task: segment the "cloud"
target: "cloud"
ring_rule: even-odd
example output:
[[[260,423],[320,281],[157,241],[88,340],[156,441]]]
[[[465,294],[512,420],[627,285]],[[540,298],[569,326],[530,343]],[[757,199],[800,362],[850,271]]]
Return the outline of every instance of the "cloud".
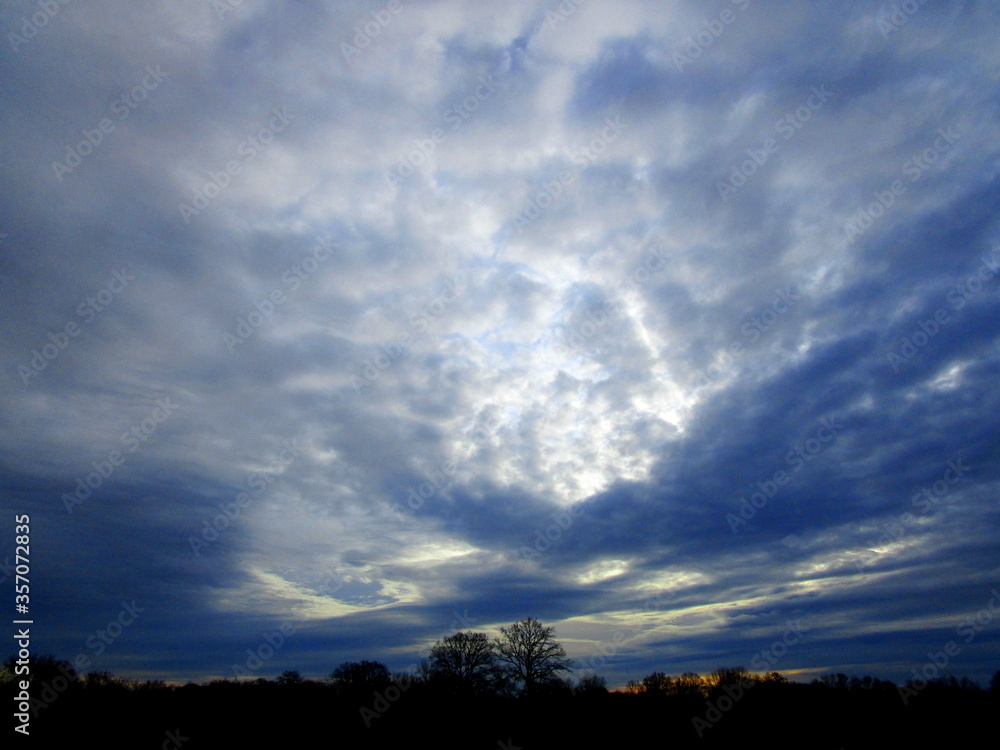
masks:
[[[133,597],[147,611],[94,661],[97,668],[178,679],[224,676],[283,622],[296,628],[264,671],[324,675],[344,659],[379,658],[402,670],[449,627],[494,629],[530,614],[555,625],[577,659],[617,644],[601,670],[616,685],[656,670],[677,673],[751,661],[796,618],[810,629],[772,668],[806,676],[829,669],[899,679],[988,600],[995,568],[997,367],[997,136],[995,10],[979,2],[921,9],[899,24],[860,4],[822,3],[775,13],[758,3],[480,3],[320,4],[258,1],[225,6],[189,2],[124,14],[107,3],[62,6],[24,45],[7,38],[0,95],[8,135],[0,174],[11,188],[0,197],[0,330],[3,346],[0,479],[4,510],[32,516],[42,649],[71,657]],[[955,669],[982,680],[998,643],[987,630],[956,659]],[[938,502],[919,505],[955,460],[971,468]],[[30,2],[4,8],[6,30],[20,35]],[[165,399],[177,407],[161,420],[150,416]]]

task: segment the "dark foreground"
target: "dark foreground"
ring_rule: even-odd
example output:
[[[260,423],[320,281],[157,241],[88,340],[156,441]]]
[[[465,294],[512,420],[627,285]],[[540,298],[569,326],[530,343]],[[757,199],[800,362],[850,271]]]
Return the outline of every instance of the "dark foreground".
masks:
[[[874,690],[851,690],[792,683],[742,690],[737,685],[711,695],[559,694],[531,698],[497,697],[465,698],[434,693],[416,684],[381,697],[338,695],[328,684],[306,682],[298,685],[221,683],[183,687],[102,685],[69,685],[60,693],[49,692],[45,705],[35,700],[29,739],[17,734],[4,747],[59,747],[89,739],[102,748],[274,748],[327,746],[369,748],[421,747],[502,750],[545,748],[619,748],[634,745],[673,748],[737,747],[749,741],[781,747],[840,748],[882,748],[951,746],[970,739],[995,738],[1000,700],[995,693],[931,686],[904,701],[895,686]]]

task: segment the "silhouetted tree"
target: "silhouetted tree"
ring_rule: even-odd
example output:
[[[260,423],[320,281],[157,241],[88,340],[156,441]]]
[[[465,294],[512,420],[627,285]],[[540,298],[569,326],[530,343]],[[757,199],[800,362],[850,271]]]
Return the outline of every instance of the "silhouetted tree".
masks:
[[[602,695],[608,693],[606,680],[602,675],[593,674],[585,676],[580,679],[575,687],[574,692],[580,695]]]
[[[298,671],[292,670],[284,671],[284,672],[276,678],[277,684],[283,686],[296,686],[303,683],[303,679]]]
[[[697,673],[687,672],[675,678],[660,672],[653,672],[646,676],[640,681],[629,681],[626,687],[627,692],[644,695],[671,696],[701,696],[706,692],[707,684]]]
[[[28,656],[29,679],[33,683],[52,683],[56,680],[65,681],[71,685],[79,685],[79,676],[76,670],[70,662],[58,659],[50,653]],[[5,660],[0,672],[5,680],[19,680],[24,679],[24,673],[17,674],[18,665],[17,658],[12,656]]]
[[[415,676],[418,680],[425,683],[429,681],[431,677],[431,669],[430,660],[424,658],[419,661],[417,668],[417,672]]]
[[[108,671],[91,671],[86,674],[84,681],[84,686],[88,689],[123,689],[129,686],[128,680],[116,677]]]
[[[533,689],[532,695],[539,698],[552,699],[568,698],[572,696],[574,692],[574,686],[573,682],[570,678],[566,678],[554,676],[550,678],[536,683]]]
[[[431,649],[429,671],[431,678],[444,682],[463,692],[480,693],[490,690],[495,682],[499,672],[496,652],[493,644],[485,633],[459,632],[438,641]]]
[[[702,696],[706,691],[706,686],[705,681],[698,673],[690,672],[685,672],[680,677],[675,680],[674,687],[676,694],[680,695],[695,696]]]
[[[717,689],[727,685],[732,685],[743,684],[750,680],[750,675],[744,667],[740,666],[738,667],[721,668],[713,671],[709,677],[709,681],[711,689]]]
[[[655,672],[648,675],[642,679],[640,687],[640,692],[644,694],[653,695],[667,695],[673,693],[673,679],[664,673],[660,672]]]
[[[991,693],[995,695],[1000,695],[1000,671],[997,671],[993,676],[991,680],[989,688]]]
[[[495,642],[496,653],[499,659],[506,664],[511,676],[523,684],[525,693],[533,693],[540,685],[558,678],[560,672],[571,671],[571,661],[567,658],[564,648],[554,639],[554,627],[544,627],[536,618],[527,617],[507,628],[500,628],[501,635]]]
[[[391,683],[391,675],[387,666],[377,661],[362,660],[361,662],[344,662],[331,672],[330,678],[340,694],[355,695],[368,695],[371,691],[383,689]]]
[[[829,673],[821,675],[818,681],[814,680],[814,684],[818,683],[833,689],[846,690],[849,683],[847,675],[840,673],[835,674]]]
[[[848,689],[854,691],[871,689],[872,678],[868,676],[861,678],[853,675],[849,680]]]
[[[982,689],[980,685],[966,676],[963,676],[959,682],[960,689],[973,692],[980,692]]]

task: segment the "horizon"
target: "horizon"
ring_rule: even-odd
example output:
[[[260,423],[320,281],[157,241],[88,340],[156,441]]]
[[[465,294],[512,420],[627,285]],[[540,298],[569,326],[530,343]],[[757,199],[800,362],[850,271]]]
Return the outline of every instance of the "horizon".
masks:
[[[875,4],[830,0],[791,7],[759,1],[517,0],[513,2],[236,0],[118,5],[13,1],[0,8],[5,185],[0,201],[0,590],[14,598],[20,540],[30,538],[30,602],[17,617],[31,620],[30,651],[135,679],[222,680],[280,634],[281,645],[252,673],[326,676],[341,663],[370,658],[402,673],[453,631],[492,633],[528,614],[554,629],[570,658],[617,686],[655,672],[704,674],[731,664],[789,675],[864,674],[899,684],[945,655],[941,671],[986,685],[1000,666],[1000,333],[1000,107],[996,4]]]

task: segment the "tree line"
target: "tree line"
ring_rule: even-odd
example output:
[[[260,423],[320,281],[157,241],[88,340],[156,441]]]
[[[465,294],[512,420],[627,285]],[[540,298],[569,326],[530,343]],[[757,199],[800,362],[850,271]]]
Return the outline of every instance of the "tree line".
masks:
[[[564,676],[573,671],[573,663],[555,637],[555,629],[544,625],[532,616],[500,629],[500,635],[491,639],[486,633],[458,632],[438,640],[431,649],[429,658],[421,660],[416,675],[393,674],[383,662],[367,660],[343,662],[329,674],[328,681],[339,693],[356,696],[406,680],[425,683],[441,690],[468,695],[533,695],[541,692],[608,693],[605,677],[595,674],[584,676],[575,683]],[[705,676],[690,671],[674,677],[662,672],[653,672],[638,680],[629,680],[623,692],[634,695],[659,696],[707,696],[725,685],[746,684],[781,685],[789,682],[781,673],[752,674],[743,667],[719,668]],[[844,690],[881,690],[918,691],[930,686],[973,691],[981,690],[980,686],[966,677],[959,679],[947,675],[925,682],[909,680],[901,686],[870,676],[859,677],[842,674],[826,674],[812,681],[812,685]],[[61,676],[64,680],[79,681],[80,677],[68,662],[59,661],[51,655],[32,658],[31,682],[52,681]],[[84,676],[83,682],[92,687],[166,688],[163,681],[139,682],[117,677],[106,671],[94,671]],[[274,683],[283,687],[317,682],[303,678],[298,671],[288,670],[277,676]],[[0,668],[0,682],[15,682],[15,658],[10,656]],[[996,671],[987,690],[1000,693],[1000,671]],[[263,677],[248,682],[259,685],[271,682]],[[228,683],[227,679],[217,679],[210,684]]]
[[[415,674],[393,674],[383,662],[368,660],[343,662],[329,674],[327,683],[344,696],[362,697],[402,682],[423,684],[441,692],[471,696],[529,696],[541,693],[608,693],[605,677],[589,673],[574,683],[566,676],[573,671],[573,663],[555,637],[555,629],[530,616],[500,629],[500,635],[491,639],[485,632],[458,632],[438,640],[430,650],[429,658],[422,660]],[[788,680],[778,672],[756,675],[741,667],[719,668],[705,676],[690,671],[674,676],[658,671],[627,683],[623,692],[630,695],[708,697],[727,685],[788,685]],[[81,678],[68,662],[60,661],[51,655],[32,658],[31,683],[78,683],[94,688],[159,689],[168,687],[163,681],[135,681],[115,676],[106,671],[92,671]],[[849,691],[898,691],[901,695],[914,694],[929,687],[975,692],[983,689],[965,676],[960,680],[948,674],[929,681],[909,680],[902,685],[869,676],[861,677],[827,673],[812,681],[811,685]],[[277,676],[272,684],[285,687],[319,683],[302,677],[298,671],[288,670]],[[14,657],[8,658],[0,668],[0,682],[16,682]],[[996,672],[986,690],[1000,694],[1000,671]],[[243,684],[270,684],[264,677]],[[228,679],[215,679],[213,685],[230,683]]]
[[[474,631],[457,632],[435,642],[427,658],[409,672],[393,674],[382,661],[343,661],[323,679],[309,679],[290,669],[271,679],[216,679],[201,685],[172,686],[158,681],[134,681],[103,672],[76,673],[71,664],[48,655],[31,657],[30,708],[35,733],[54,747],[98,714],[114,718],[102,729],[112,746],[161,746],[166,732],[193,738],[191,746],[287,746],[288,737],[333,722],[341,739],[370,747],[396,747],[416,735],[432,737],[443,747],[495,749],[512,739],[515,746],[603,748],[621,741],[621,727],[639,727],[671,737],[674,747],[729,747],[734,741],[779,727],[790,735],[808,735],[817,725],[829,728],[816,747],[839,748],[853,744],[864,731],[866,743],[924,742],[936,732],[953,742],[957,727],[967,733],[986,725],[1000,701],[1000,671],[985,689],[974,682],[945,675],[929,680],[912,679],[901,685],[877,678],[826,674],[808,684],[792,682],[778,672],[750,673],[743,667],[720,668],[704,675],[688,671],[674,676],[657,670],[610,692],[604,677],[589,671],[572,681],[573,665],[551,628],[530,617],[500,629],[497,637]],[[20,689],[13,656],[0,666],[0,683]],[[868,728],[874,720],[879,728],[874,735]]]

